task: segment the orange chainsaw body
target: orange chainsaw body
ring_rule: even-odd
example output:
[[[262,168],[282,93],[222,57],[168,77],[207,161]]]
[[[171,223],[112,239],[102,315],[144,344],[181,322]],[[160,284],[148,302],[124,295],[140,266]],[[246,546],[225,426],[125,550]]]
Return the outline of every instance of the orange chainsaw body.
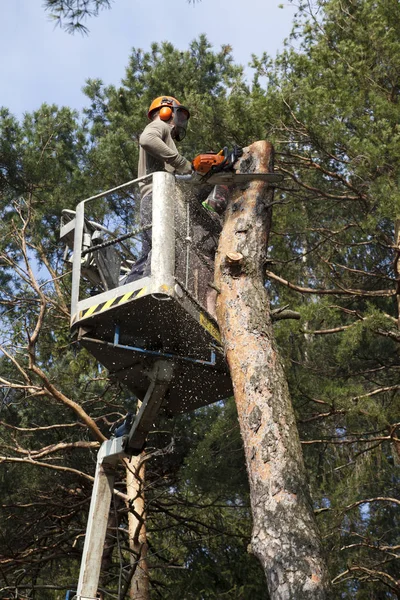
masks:
[[[213,167],[221,165],[226,159],[223,150],[218,153],[210,152],[201,154],[195,157],[192,162],[193,167],[195,171],[203,175],[208,174]]]

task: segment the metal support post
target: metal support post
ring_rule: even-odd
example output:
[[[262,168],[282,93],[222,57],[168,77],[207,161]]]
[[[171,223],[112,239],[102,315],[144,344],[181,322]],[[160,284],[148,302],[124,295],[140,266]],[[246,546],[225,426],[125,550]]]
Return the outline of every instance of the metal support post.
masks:
[[[79,300],[80,279],[81,271],[81,259],[84,223],[84,213],[85,201],[81,201],[76,207],[75,224],[74,238],[73,261],[71,300],[71,319],[76,314]]]
[[[76,600],[97,600],[97,592],[101,566],[101,562],[106,534],[110,507],[114,486],[116,467],[120,458],[127,456],[123,449],[123,438],[114,438],[103,443],[98,454],[95,478],[92,494],[85,539],[77,591]]]
[[[89,513],[77,591],[74,600],[97,600],[97,594],[104,544],[106,536],[109,512],[114,488],[115,474],[120,458],[128,458],[133,454],[137,454],[142,450],[149,432],[153,424],[172,379],[174,370],[174,362],[160,360],[155,363],[153,369],[149,374],[150,384],[142,405],[128,435],[114,438],[103,443],[98,454],[96,471]]]
[[[173,376],[174,370],[174,363],[171,361],[163,361],[161,360],[156,362],[150,375],[151,382],[142,404],[130,431],[126,444],[126,451],[132,454],[137,454],[141,452],[143,448],[148,434],[153,425]]]
[[[152,246],[151,269],[151,276],[156,286],[161,286],[166,285],[172,288],[174,285],[175,259],[175,178],[171,173],[161,172],[155,172],[153,176],[152,222]]]

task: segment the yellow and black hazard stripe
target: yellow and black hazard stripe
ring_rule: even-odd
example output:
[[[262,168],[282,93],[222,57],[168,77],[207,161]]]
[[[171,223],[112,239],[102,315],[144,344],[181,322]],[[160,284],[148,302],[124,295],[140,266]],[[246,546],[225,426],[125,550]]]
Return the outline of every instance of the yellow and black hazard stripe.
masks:
[[[221,336],[219,331],[217,327],[206,317],[204,313],[200,313],[199,320],[199,321],[203,328],[207,330],[214,338],[220,345],[221,343]]]
[[[147,289],[146,287],[141,288],[141,289],[129,292],[111,299],[105,302],[93,305],[90,308],[80,312],[79,315],[79,319],[87,318],[88,317],[99,313],[109,309],[112,307],[120,306],[130,300],[136,299],[142,296],[146,293]]]

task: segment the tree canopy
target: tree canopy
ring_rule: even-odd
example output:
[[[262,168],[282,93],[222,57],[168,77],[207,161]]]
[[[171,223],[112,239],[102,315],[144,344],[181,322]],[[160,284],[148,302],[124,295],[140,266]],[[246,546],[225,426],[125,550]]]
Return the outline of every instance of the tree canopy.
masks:
[[[109,86],[98,80],[87,81],[88,106],[82,118],[70,109],[44,105],[18,122],[5,107],[0,113],[0,263],[2,338],[0,355],[2,535],[0,540],[1,594],[7,597],[18,588],[20,597],[58,599],[76,582],[96,450],[112,424],[136,406],[129,393],[112,383],[89,355],[69,340],[68,323],[70,280],[57,239],[61,208],[73,208],[79,199],[136,177],[138,138],[146,122],[146,107],[159,94],[172,93],[191,107],[190,130],[181,147],[185,156],[235,143],[243,146],[257,139],[269,139],[276,148],[276,168],[286,177],[276,194],[265,281],[274,308],[288,305],[302,314],[301,322],[279,321],[275,325],[297,419],[314,504],[337,596],[346,599],[397,598],[400,593],[398,577],[399,434],[400,250],[400,103],[400,9],[397,0],[323,0],[300,4],[292,36],[275,61],[266,55],[253,58],[254,80],[248,85],[228,46],[215,51],[203,35],[181,52],[170,43],[154,44],[148,52],[133,49],[120,87]],[[261,568],[247,550],[252,527],[243,454],[234,405],[229,401],[162,423],[150,440],[146,490],[151,598],[268,598]],[[109,597],[115,597],[122,562],[127,561],[126,510],[123,501],[116,505],[120,533],[110,544],[121,549],[110,560],[101,582]],[[136,215],[135,197],[120,193],[112,199],[122,221],[131,227]],[[66,11],[75,3],[58,3]]]
[[[85,23],[91,18],[98,16],[101,10],[107,9],[111,9],[113,0],[45,0],[44,3],[45,10],[49,13],[50,18],[54,20],[56,24],[69,33],[73,33],[78,32],[82,34],[88,34],[89,30]],[[186,0],[190,3],[194,3],[200,0]]]

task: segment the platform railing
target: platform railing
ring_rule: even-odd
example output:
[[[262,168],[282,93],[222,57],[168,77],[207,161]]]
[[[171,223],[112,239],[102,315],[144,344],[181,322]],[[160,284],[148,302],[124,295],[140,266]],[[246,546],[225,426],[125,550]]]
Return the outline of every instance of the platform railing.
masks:
[[[85,216],[85,206],[90,203],[120,191],[125,190],[148,180],[152,178],[154,174],[150,174],[127,182],[119,186],[114,187],[80,201],[76,207],[75,216],[74,243],[72,269],[71,311],[71,315],[77,314],[79,300],[82,263],[82,252]]]
[[[95,303],[107,302],[112,299],[117,288],[125,288],[125,294],[137,288],[141,278],[127,284],[122,276],[125,271],[127,275],[135,257],[122,242],[152,227],[152,239],[151,266],[149,279],[144,283],[149,293],[182,294],[190,298],[205,310],[207,305],[208,282],[213,281],[212,257],[204,255],[203,234],[209,237],[204,220],[210,221],[209,214],[203,209],[190,180],[184,176],[176,176],[167,172],[156,172],[147,176],[135,179],[85,199],[78,203],[75,213],[66,210],[70,219],[74,213],[74,220],[63,229],[69,230],[71,235],[74,227],[74,237],[72,261],[71,324],[75,324],[81,311],[88,310]],[[140,227],[122,235],[118,235],[105,227],[89,219],[87,205],[149,180],[152,180],[152,223],[145,227]],[[81,297],[81,283],[82,275],[101,290],[85,298]],[[93,271],[99,268],[99,260],[103,268],[98,270],[101,278],[97,281]],[[122,243],[120,247],[110,254],[106,254],[111,245],[115,247]],[[94,242],[93,232],[99,232],[98,244]],[[86,239],[89,230],[89,242]],[[121,272],[118,265],[122,265]]]

